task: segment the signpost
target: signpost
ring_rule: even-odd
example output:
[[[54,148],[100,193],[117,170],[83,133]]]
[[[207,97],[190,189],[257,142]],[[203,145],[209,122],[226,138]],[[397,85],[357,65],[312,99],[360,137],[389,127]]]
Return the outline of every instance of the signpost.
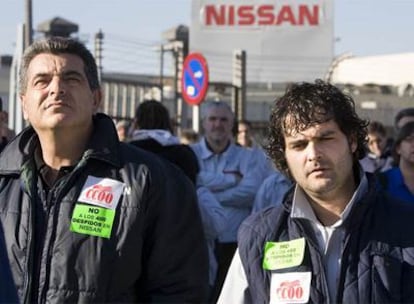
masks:
[[[199,106],[204,99],[206,95],[208,88],[209,76],[207,62],[204,57],[204,56],[199,53],[190,53],[186,58],[183,64],[182,78],[181,85],[181,90],[183,99],[189,104],[193,106],[193,129],[198,132],[199,130],[199,122],[200,118],[199,111]]]
[[[182,81],[181,80],[182,90],[182,95],[184,100],[191,105],[199,105],[203,101],[208,89],[208,77],[209,79],[207,63],[204,57],[199,53],[190,53],[185,59],[183,66]]]

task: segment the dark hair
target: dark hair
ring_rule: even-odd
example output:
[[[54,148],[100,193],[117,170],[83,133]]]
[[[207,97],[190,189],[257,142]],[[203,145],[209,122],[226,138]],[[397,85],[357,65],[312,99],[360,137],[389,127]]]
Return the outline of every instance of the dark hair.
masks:
[[[290,176],[288,167],[285,156],[285,144],[284,135],[290,133],[306,129],[316,124],[322,123],[332,119],[337,123],[340,129],[348,138],[354,137],[357,143],[357,149],[354,154],[354,163],[356,164],[359,159],[365,156],[365,146],[367,138],[367,128],[368,122],[359,118],[355,111],[355,103],[351,97],[342,93],[339,89],[332,85],[316,79],[315,83],[306,83],[306,82],[294,84],[288,87],[284,95],[275,101],[271,114],[269,128],[269,139],[267,149],[270,156],[279,170]],[[286,120],[287,116],[291,117],[288,126]]]
[[[396,115],[394,121],[394,129],[398,131],[398,124],[401,119],[405,117],[414,117],[414,107],[408,107],[410,108],[405,108],[399,111]]]
[[[145,129],[158,129],[167,130],[173,133],[171,122],[168,110],[162,103],[155,100],[147,100],[138,105],[136,109],[135,115],[134,128]]]
[[[403,141],[414,133],[414,121],[410,122],[408,122],[401,127],[398,132],[394,141],[392,152],[393,159],[396,166],[398,166],[399,162],[400,156],[396,151],[397,145],[398,147],[401,143]]]
[[[59,54],[71,54],[79,56],[82,60],[84,64],[84,71],[90,87],[93,90],[99,89],[100,86],[98,77],[96,61],[90,51],[85,46],[85,45],[78,41],[70,38],[58,37],[52,37],[45,39],[37,40],[26,49],[23,55],[22,62],[21,62],[19,78],[20,93],[24,94],[27,88],[27,70],[33,58],[40,54],[48,53],[56,55]]]
[[[367,128],[367,132],[368,134],[377,133],[385,137],[387,134],[385,126],[380,122],[376,121],[371,121],[368,126]]]

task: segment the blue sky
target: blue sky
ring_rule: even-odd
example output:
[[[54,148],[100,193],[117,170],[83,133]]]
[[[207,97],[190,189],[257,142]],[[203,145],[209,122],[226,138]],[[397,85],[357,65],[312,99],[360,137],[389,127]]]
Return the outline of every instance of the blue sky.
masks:
[[[33,27],[46,20],[59,16],[78,24],[80,28],[79,33],[85,40],[92,41],[95,33],[101,28],[103,32],[116,37],[121,36],[125,39],[133,39],[137,44],[146,43],[150,45],[156,45],[161,39],[161,33],[179,24],[190,25],[191,0],[45,0],[33,0]],[[414,0],[335,0],[334,12],[335,37],[339,38],[335,44],[335,54],[340,54],[348,52],[358,56],[406,52],[414,52],[414,41],[411,37],[411,31],[414,27]],[[1,0],[0,35],[0,54],[13,54],[17,23],[24,23],[24,14],[25,0]]]
[[[411,37],[411,31],[414,27],[414,20],[413,16],[414,6],[414,1],[410,0],[335,0],[335,36],[340,38],[335,49],[337,55],[346,52],[351,52],[355,55],[360,56],[407,52],[414,52],[414,41]]]

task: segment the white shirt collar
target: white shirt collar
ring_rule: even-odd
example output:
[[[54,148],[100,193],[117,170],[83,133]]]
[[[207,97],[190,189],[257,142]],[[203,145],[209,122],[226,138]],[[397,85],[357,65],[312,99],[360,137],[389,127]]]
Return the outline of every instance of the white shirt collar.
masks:
[[[201,159],[207,159],[217,154],[215,154],[215,153],[208,148],[206,139],[203,137],[200,142],[201,152]],[[220,154],[220,155],[224,155],[231,152],[234,149],[235,145],[232,141],[231,141],[227,148],[221,153]]]
[[[296,183],[293,199],[291,212],[290,214],[292,218],[302,218],[306,219],[315,223],[320,223],[315,214],[305,194],[303,189]],[[336,227],[341,225],[348,216],[353,206],[356,202],[360,200],[363,195],[367,192],[368,188],[368,182],[367,178],[365,174],[361,168],[359,168],[360,182],[352,197],[340,216],[340,219],[331,226]]]

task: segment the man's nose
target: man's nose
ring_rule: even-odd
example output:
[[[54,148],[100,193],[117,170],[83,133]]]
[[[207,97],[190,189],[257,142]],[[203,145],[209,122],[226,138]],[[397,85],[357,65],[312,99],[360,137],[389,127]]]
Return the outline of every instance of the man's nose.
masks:
[[[316,161],[320,159],[322,154],[321,153],[320,149],[318,145],[318,144],[312,142],[308,144],[307,150],[308,160],[311,161]]]
[[[215,120],[214,122],[214,126],[217,126],[215,127],[220,126],[222,125],[222,122],[219,120]]]
[[[56,76],[52,79],[50,86],[50,89],[49,93],[50,95],[54,95],[55,97],[65,95],[66,91],[64,83],[60,77]]]

